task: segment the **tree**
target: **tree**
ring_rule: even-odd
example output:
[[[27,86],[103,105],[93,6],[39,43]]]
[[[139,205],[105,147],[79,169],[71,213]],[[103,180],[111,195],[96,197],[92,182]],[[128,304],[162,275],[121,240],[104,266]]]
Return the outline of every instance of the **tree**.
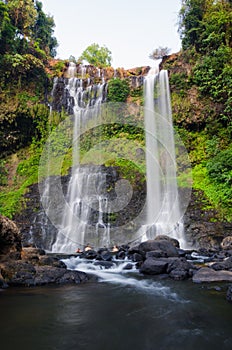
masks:
[[[106,47],[105,46],[101,47],[97,44],[95,43],[93,43],[84,50],[79,59],[81,61],[86,60],[88,63],[100,68],[103,68],[111,65],[111,51]]]
[[[171,50],[167,47],[158,47],[160,48],[156,48],[149,56],[150,59],[154,59],[154,60],[158,59],[162,59],[163,57],[168,55],[170,51]]]
[[[18,34],[21,34],[25,39],[26,37],[30,38],[32,34],[32,28],[34,25],[36,20],[37,12],[34,5],[34,1],[30,0],[8,0],[7,3],[11,20],[13,25],[18,28]]]
[[[46,54],[50,55],[55,58],[56,52],[56,48],[58,45],[56,38],[53,36],[54,32],[54,29],[55,25],[53,17],[46,15],[43,11],[42,6],[43,6],[41,2],[40,1],[36,1],[36,5],[35,6],[37,13],[37,15],[35,23],[33,29],[33,38],[38,44],[40,48],[46,52]]]
[[[200,39],[200,35],[203,30],[202,21],[208,1],[212,0],[182,0],[182,6],[179,15],[179,31],[182,41],[182,46],[184,50],[191,46],[193,46],[198,50]]]

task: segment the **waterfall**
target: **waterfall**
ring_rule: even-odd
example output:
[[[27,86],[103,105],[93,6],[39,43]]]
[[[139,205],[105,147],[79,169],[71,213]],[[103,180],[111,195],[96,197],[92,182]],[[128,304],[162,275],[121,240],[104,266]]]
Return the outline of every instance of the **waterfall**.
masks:
[[[52,108],[60,112],[64,109],[70,116],[59,124],[56,132],[51,133],[41,159],[41,169],[40,196],[43,207],[49,219],[47,223],[43,225],[43,236],[47,238],[43,248],[56,252],[72,253],[89,243],[95,248],[117,244],[137,244],[142,240],[151,239],[160,234],[165,234],[178,239],[181,245],[185,247],[183,224],[181,219],[188,204],[191,182],[188,177],[187,191],[183,195],[180,210],[179,197],[176,177],[177,171],[175,151],[175,147],[178,149],[178,160],[181,159],[181,170],[187,179],[189,171],[189,164],[186,150],[179,138],[175,146],[167,71],[161,71],[157,68],[151,70],[144,80],[144,94],[145,104],[144,109],[137,105],[123,104],[119,105],[105,104],[107,89],[103,70],[93,70],[94,77],[89,77],[88,69],[83,66],[76,67],[75,63],[70,63],[65,78],[57,78],[54,82]],[[80,153],[80,136],[89,130],[94,133],[94,128],[102,125],[116,123],[128,126],[145,128],[145,147],[133,140],[113,137],[112,140],[97,140],[97,145],[93,144],[88,152]],[[141,169],[146,169],[146,178],[139,173],[141,181],[141,186],[134,188],[125,176],[125,180],[114,166],[94,165],[92,164],[105,164],[108,156],[111,165],[111,159],[121,158],[130,160]],[[52,153],[58,139],[60,141],[58,151],[72,159],[71,171],[69,175],[56,175],[62,168],[62,157]],[[48,173],[46,164],[51,162],[51,167],[56,165],[56,171]],[[50,229],[52,223],[56,231]],[[52,160],[50,160],[50,142]],[[87,133],[85,141],[90,137]],[[61,150],[60,144],[64,145]]]
[[[153,238],[157,235],[163,234],[171,236],[178,239],[183,247],[185,241],[184,239],[183,224],[181,220],[176,173],[176,162],[174,136],[170,98],[168,75],[166,70],[159,71],[158,67],[151,70],[145,79],[144,83],[145,105],[145,123],[146,145],[147,202],[147,222],[145,226],[144,240]]]
[[[89,85],[89,79],[85,88],[83,79],[86,74],[86,68],[81,65],[81,73],[82,79],[75,77],[76,69],[73,63],[69,65],[67,73],[68,79],[66,83],[65,90],[70,97],[71,105],[68,105],[68,110],[72,110],[74,115],[73,124],[72,159],[72,169],[67,191],[66,198],[67,205],[64,209],[62,215],[62,222],[55,241],[52,247],[52,252],[75,252],[78,248],[82,249],[85,243],[86,236],[92,238],[95,242],[95,246],[105,245],[109,246],[110,241],[109,234],[109,224],[104,222],[103,215],[107,210],[107,198],[103,196],[101,187],[106,187],[106,175],[101,171],[100,167],[94,166],[80,166],[80,152],[79,137],[83,128],[87,121],[97,117],[100,113],[101,105],[105,98],[106,85],[104,81],[101,83]]]

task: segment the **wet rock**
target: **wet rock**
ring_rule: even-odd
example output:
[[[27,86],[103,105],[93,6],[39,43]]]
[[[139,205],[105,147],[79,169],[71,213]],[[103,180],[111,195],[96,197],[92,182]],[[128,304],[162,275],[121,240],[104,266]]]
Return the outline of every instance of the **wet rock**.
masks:
[[[129,263],[127,264],[125,265],[127,266],[124,266],[123,270],[132,270],[133,268],[133,264]]]
[[[227,290],[226,299],[230,302],[232,302],[232,285],[230,285]]]
[[[98,254],[97,253],[95,250],[89,250],[83,253],[85,258],[88,259],[92,260],[96,258]]]
[[[105,261],[111,261],[113,257],[112,253],[111,252],[107,250],[108,251],[103,251],[101,254],[102,259]]]
[[[121,251],[117,254],[117,258],[120,259],[125,259],[126,255],[126,253],[123,249],[123,251]]]
[[[149,240],[144,242],[139,245],[139,251],[143,253],[143,252],[156,251],[162,252],[162,256],[165,257],[177,257],[178,255],[178,251],[176,247],[170,242],[166,240]]]
[[[67,270],[66,267],[60,268],[62,267],[47,266],[49,265],[43,266],[34,265],[30,263],[22,261],[12,261],[7,263],[1,264],[1,268],[2,276],[5,282],[10,286],[32,286],[48,284],[56,284],[75,283],[79,283],[87,281],[88,277],[84,272],[74,271]]]
[[[175,280],[183,280],[188,278],[192,276],[192,272],[195,268],[192,264],[187,261],[186,258],[182,257],[183,258],[170,258],[166,259],[169,260],[167,270],[168,275],[169,273],[169,277]]]
[[[105,269],[108,269],[114,266],[115,264],[113,262],[109,261],[97,261],[92,265],[96,266],[100,266]]]
[[[132,261],[135,262],[139,262],[144,260],[142,255],[138,253],[134,253],[132,256]]]
[[[140,272],[144,274],[154,275],[158,274],[162,274],[165,273],[168,265],[168,262],[164,260],[160,259],[154,259],[150,257],[148,258],[147,258],[141,266],[140,268]]]
[[[67,270],[66,268],[59,268],[47,266],[37,266],[36,269],[36,273],[34,281],[34,285],[43,285],[52,283],[55,284],[66,284],[73,283],[78,284],[80,283],[88,280],[87,276],[84,272]]]
[[[19,230],[17,226],[13,221],[8,218],[4,216],[0,215],[0,255],[4,255],[12,252],[16,252],[21,250],[21,239]]]
[[[193,282],[197,283],[208,282],[221,282],[232,281],[232,272],[223,270],[219,271],[216,271],[210,268],[206,267],[202,267],[194,274],[192,278]]]
[[[210,265],[210,267],[216,271],[225,270],[227,270],[232,271],[232,257],[228,257],[230,258],[226,258],[224,261],[220,262],[216,262]]]
[[[229,237],[226,237],[222,240],[221,245],[221,247],[225,250],[231,250],[232,248],[232,236],[227,236]]]

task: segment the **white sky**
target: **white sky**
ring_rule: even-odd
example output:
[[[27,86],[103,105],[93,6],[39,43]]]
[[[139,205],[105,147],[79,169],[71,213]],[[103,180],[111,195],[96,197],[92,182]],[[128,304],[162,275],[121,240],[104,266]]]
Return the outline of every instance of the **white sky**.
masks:
[[[106,46],[112,53],[112,66],[115,68],[121,67],[130,68],[147,65],[153,66],[153,61],[147,57],[156,48],[160,46],[170,48],[172,52],[179,52],[181,45],[177,29],[178,15],[181,4],[181,0],[64,0],[41,0],[43,4],[43,11],[53,16],[56,25],[55,34],[59,44],[57,51],[57,57],[63,59],[67,59],[72,55],[77,59],[88,45],[93,43],[97,43],[101,46]]]

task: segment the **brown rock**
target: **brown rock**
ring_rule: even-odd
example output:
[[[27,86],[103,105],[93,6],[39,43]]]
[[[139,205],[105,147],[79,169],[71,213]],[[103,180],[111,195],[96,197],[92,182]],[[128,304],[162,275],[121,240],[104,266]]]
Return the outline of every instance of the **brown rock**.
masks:
[[[21,239],[19,230],[17,226],[13,221],[8,218],[4,216],[0,215],[0,255],[3,255],[8,254],[12,252],[20,251],[21,249]]]

